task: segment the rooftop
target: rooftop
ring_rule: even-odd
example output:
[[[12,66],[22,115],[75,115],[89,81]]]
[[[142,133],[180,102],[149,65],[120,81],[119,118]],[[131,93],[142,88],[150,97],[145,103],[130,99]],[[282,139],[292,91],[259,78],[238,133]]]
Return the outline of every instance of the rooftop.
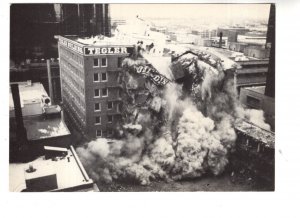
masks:
[[[236,129],[245,134],[259,141],[263,142],[266,146],[267,147],[271,148],[275,148],[275,134],[272,132],[261,128],[252,123],[246,122],[241,122],[239,125],[235,126]]]
[[[29,119],[24,119],[24,125],[27,131],[27,136],[29,140],[35,140],[47,138],[60,136],[69,135],[70,133],[66,125],[59,116],[59,118],[44,119],[44,118],[40,116],[38,117],[32,117]]]
[[[86,38],[73,38],[73,40],[82,44],[87,45],[105,46],[116,45],[125,45],[123,46],[133,45],[131,40],[128,39],[124,37],[120,38],[121,37],[108,37],[101,35],[98,36]]]
[[[61,109],[59,105],[50,105],[43,108],[42,99],[44,98],[48,98],[48,95],[45,90],[41,83],[32,83],[26,82],[24,83],[19,83],[19,90],[21,102],[22,111],[24,126],[27,131],[27,136],[28,140],[36,140],[55,137],[60,136],[64,136],[71,135],[61,115]],[[10,119],[10,130],[12,134],[9,134],[13,140],[16,130],[16,126],[15,119]],[[10,116],[11,118],[15,117],[14,107],[14,103],[12,98],[12,94],[10,92]]]
[[[27,105],[34,104],[40,104],[41,102],[42,96],[48,96],[48,95],[43,86],[41,83],[31,83],[31,81],[26,81],[28,82],[19,82],[19,89],[21,105],[22,108]],[[10,89],[9,100],[9,107],[10,111],[14,110],[14,104],[11,91]]]
[[[57,191],[67,189],[72,189],[84,191],[91,191],[95,190],[94,187],[93,180],[90,179],[86,173],[75,151],[71,145],[70,149],[67,149],[67,154],[59,156],[54,158],[46,159],[46,155],[39,157],[34,161],[27,163],[13,163],[9,164],[9,190],[12,192],[19,192],[26,189],[26,180],[35,179],[43,177],[52,175],[56,175],[57,189],[49,190],[47,191]],[[36,170],[30,173],[26,172],[27,169],[29,169],[30,165]]]

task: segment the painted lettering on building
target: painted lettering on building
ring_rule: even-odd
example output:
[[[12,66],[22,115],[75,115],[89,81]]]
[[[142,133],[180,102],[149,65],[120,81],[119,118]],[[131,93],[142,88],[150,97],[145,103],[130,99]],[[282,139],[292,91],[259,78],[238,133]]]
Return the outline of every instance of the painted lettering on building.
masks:
[[[80,54],[83,54],[83,46],[80,46],[71,42],[70,41],[63,38],[60,38],[59,41],[60,43],[66,47],[67,47],[72,50]]]
[[[142,65],[135,68],[137,73],[142,74],[147,77],[156,85],[160,86],[164,86],[171,81],[159,73],[156,69],[151,66],[143,65]]]
[[[85,47],[84,50],[84,54],[87,55],[100,55],[121,54],[128,54],[128,48],[126,47]]]

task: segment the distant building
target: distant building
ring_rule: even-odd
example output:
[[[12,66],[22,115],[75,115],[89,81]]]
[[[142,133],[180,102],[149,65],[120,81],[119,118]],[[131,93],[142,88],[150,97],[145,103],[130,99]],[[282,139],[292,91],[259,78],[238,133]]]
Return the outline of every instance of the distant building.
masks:
[[[228,45],[229,43],[229,48],[228,46],[229,50],[230,50],[238,52],[240,52],[244,53],[245,49],[248,45],[247,43],[233,42],[229,42]]]
[[[217,31],[217,36],[220,36],[221,31],[224,37],[228,37],[228,42],[237,42],[237,39],[238,35],[242,35],[250,31],[249,30],[249,29],[242,27],[226,27],[222,28],[218,28]]]
[[[211,39],[212,41],[212,45],[210,46],[215,47],[219,47],[220,45],[220,37],[212,37]],[[222,37],[222,47],[227,47],[228,45],[228,37]]]
[[[265,45],[266,43],[266,36],[254,36],[242,35],[238,35],[237,40],[237,42],[246,43],[250,44],[251,45]]]
[[[259,46],[251,45],[246,47],[245,46],[244,52],[245,56],[261,59],[264,59],[269,58],[270,54],[270,49],[266,48],[264,47],[266,46]]]
[[[60,63],[60,69],[62,89],[62,98],[63,104],[75,125],[86,135],[91,138],[102,137],[113,137],[116,129],[121,121],[122,93],[122,88],[121,81],[122,75],[121,68],[122,60],[133,52],[133,44],[128,43],[124,43],[114,38],[94,37],[95,38],[82,39],[75,37],[66,37],[60,36],[58,44]]]
[[[236,80],[236,85],[238,92],[242,87],[263,86],[266,84],[266,75],[268,71],[268,69],[269,61],[265,59],[263,60],[258,60],[248,59],[250,60],[239,61],[235,61],[242,67],[239,69],[237,69]]]

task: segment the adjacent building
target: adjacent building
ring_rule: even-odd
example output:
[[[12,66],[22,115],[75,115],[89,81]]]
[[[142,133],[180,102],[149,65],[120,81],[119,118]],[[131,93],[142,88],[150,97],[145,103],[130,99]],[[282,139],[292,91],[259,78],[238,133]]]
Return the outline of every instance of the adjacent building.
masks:
[[[123,59],[133,53],[134,45],[114,38],[100,37],[100,36],[82,39],[75,37],[68,37],[60,36],[58,44],[60,64],[61,86],[62,99],[63,105],[74,124],[80,129],[82,133],[90,138],[105,137],[114,137],[116,130],[121,122],[122,92],[122,63]]]

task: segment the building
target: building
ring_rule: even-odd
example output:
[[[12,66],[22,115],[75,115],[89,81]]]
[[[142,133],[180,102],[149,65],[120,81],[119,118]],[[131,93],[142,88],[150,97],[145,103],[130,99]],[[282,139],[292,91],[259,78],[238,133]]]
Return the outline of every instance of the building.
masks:
[[[259,59],[264,59],[269,58],[270,54],[270,49],[266,48],[264,47],[266,46],[260,46],[251,45],[247,46],[244,50],[245,57],[246,56],[251,57]]]
[[[10,145],[9,149],[10,153],[9,162],[9,190],[13,192],[60,191],[98,191],[98,188],[86,173],[74,149],[70,144],[70,133],[64,122],[63,115],[60,106],[51,104],[51,100],[40,83],[34,83],[28,82],[11,83],[10,106],[10,124],[9,128],[10,132]]]
[[[26,139],[22,139],[21,142],[25,140],[32,146],[38,149],[40,146],[44,146],[46,144],[50,146],[64,146],[70,144],[70,133],[63,119],[63,113],[59,105],[53,105],[51,100],[41,83],[31,83],[31,81],[14,83],[18,85],[20,100],[20,106],[21,110],[20,114],[16,116],[16,111],[12,91],[11,89],[9,102],[10,130],[10,146],[13,147],[20,142],[18,135],[19,125],[21,124],[26,130]]]
[[[255,180],[261,184],[263,183],[268,184],[271,190],[274,190],[275,186],[275,133],[261,128],[252,123],[246,122],[244,121],[239,124],[235,126],[237,136],[236,143],[236,150],[232,154],[230,158],[230,165],[232,170],[237,174],[244,176],[248,179],[251,178],[255,178]]]
[[[121,76],[122,78],[121,65],[123,59],[133,53],[134,48],[133,44],[120,42],[122,41],[115,38],[95,37],[84,39],[60,36],[58,43],[60,66],[62,100],[63,105],[74,124],[80,129],[83,134],[91,138],[102,137],[114,137],[116,129],[121,121],[122,93]]]
[[[61,148],[46,146],[44,146],[43,152],[35,159],[31,161],[21,163],[17,162],[9,164],[9,191],[12,192],[94,192],[99,190],[96,184],[89,177],[81,163],[74,148],[71,146],[68,148]]]
[[[248,45],[247,43],[234,42],[230,42],[228,43],[229,45],[229,50],[239,52],[244,53],[245,49]]]
[[[101,34],[107,36],[111,35],[110,15],[109,6],[108,4],[11,4],[10,11],[10,59],[18,64],[27,59],[41,59],[58,58],[55,35],[79,35],[83,37],[88,37]]]
[[[225,27],[223,28],[218,28],[217,31],[217,36],[221,36],[220,35],[221,32],[224,37],[228,37],[228,42],[237,42],[238,35],[242,35],[250,31],[249,30],[249,29],[242,27]]]
[[[254,87],[247,87],[241,88],[239,98],[240,102],[245,106],[249,108],[258,109],[260,109],[264,111],[265,117],[268,124],[270,124],[272,130],[276,129],[275,128],[275,99],[271,97],[265,95],[265,86],[258,86]]]
[[[19,82],[31,80],[33,84],[37,82],[42,84],[47,92],[49,89],[49,82],[47,64],[47,60],[43,59],[27,59],[18,66],[14,65],[13,61],[11,61],[10,72],[10,82]],[[53,89],[52,103],[59,103],[61,100],[60,85],[59,64],[59,60],[56,58],[51,58],[49,64],[50,62],[50,67],[49,67],[51,78],[52,85]]]

